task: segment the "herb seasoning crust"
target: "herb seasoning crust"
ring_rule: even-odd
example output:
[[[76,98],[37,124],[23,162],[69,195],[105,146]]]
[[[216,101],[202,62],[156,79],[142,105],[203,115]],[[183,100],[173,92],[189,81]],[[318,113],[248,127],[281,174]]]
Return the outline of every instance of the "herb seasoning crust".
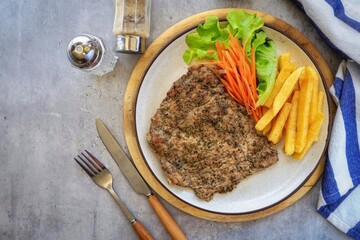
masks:
[[[159,157],[161,165],[169,183],[192,188],[200,199],[210,201],[216,193],[224,193],[232,191],[239,184],[241,180],[276,163],[278,159],[276,146],[255,129],[255,121],[247,113],[244,107],[233,100],[227,93],[219,79],[210,69],[203,65],[196,65],[189,68],[187,73],[174,83],[151,120],[150,130],[147,135],[147,140]]]

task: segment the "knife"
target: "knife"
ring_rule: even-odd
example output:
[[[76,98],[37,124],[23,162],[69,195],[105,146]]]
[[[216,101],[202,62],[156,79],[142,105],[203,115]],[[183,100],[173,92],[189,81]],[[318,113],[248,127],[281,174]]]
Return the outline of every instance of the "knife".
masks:
[[[169,234],[173,239],[187,239],[179,226],[175,221],[170,214],[162,204],[152,192],[128,157],[127,156],[111,133],[102,121],[98,117],[96,120],[96,125],[98,133],[105,146],[119,167],[123,174],[131,185],[135,192],[145,195],[161,222]]]

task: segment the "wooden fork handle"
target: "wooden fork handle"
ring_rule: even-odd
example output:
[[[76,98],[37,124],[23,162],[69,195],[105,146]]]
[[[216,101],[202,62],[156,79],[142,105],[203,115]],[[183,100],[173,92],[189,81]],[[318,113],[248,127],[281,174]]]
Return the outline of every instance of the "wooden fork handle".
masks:
[[[175,240],[184,240],[188,239],[186,237],[179,226],[170,214],[158,199],[155,195],[149,195],[148,200],[163,225],[171,237]]]
[[[142,240],[154,240],[154,239],[147,229],[145,227],[139,220],[134,220],[136,221],[132,223],[132,225],[139,238]]]

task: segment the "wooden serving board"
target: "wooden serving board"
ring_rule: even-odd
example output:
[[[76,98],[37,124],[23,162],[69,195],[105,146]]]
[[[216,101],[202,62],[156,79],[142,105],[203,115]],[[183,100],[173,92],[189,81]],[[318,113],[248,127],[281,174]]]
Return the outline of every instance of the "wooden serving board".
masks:
[[[225,20],[226,15],[232,9],[219,9],[197,14],[188,18],[171,27],[155,40],[140,59],[135,67],[130,79],[125,93],[123,114],[124,120],[124,129],[125,137],[129,151],[137,168],[143,177],[155,192],[171,204],[183,211],[195,216],[209,220],[218,221],[230,222],[251,220],[261,218],[277,212],[287,207],[295,202],[303,196],[311,189],[318,180],[322,173],[324,168],[325,156],[323,155],[314,170],[305,181],[302,185],[286,198],[276,204],[258,211],[249,212],[241,214],[223,214],[204,210],[189,204],[177,197],[161,184],[149,168],[142,154],[137,137],[135,116],[137,96],[143,79],[152,62],[166,47],[172,41],[184,33],[194,28],[199,24],[204,22],[206,17],[210,15],[218,16],[220,20]],[[321,55],[310,41],[299,31],[287,23],[271,15],[256,11],[245,9],[248,12],[255,13],[264,19],[265,25],[281,32],[298,44],[300,47],[310,55],[320,75],[325,86],[331,87],[333,80],[333,76],[328,66]],[[329,95],[327,87],[325,91],[329,106],[329,121],[328,132],[330,132],[332,125],[334,106]],[[327,147],[329,137],[327,137]]]

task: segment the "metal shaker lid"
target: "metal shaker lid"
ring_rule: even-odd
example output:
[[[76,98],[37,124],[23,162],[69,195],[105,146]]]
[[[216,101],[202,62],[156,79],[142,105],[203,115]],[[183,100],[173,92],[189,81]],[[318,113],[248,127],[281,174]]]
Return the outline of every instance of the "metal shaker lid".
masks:
[[[86,34],[81,35],[77,36],[70,41],[68,45],[67,51],[67,55],[69,60],[73,66],[80,68],[91,68],[97,65],[97,63],[101,60],[102,54],[102,46],[100,42],[94,37],[90,35]]]
[[[142,53],[145,51],[145,47],[146,43],[145,40],[147,40],[143,37],[134,35],[116,35],[116,44],[115,48],[116,52],[127,53]]]

